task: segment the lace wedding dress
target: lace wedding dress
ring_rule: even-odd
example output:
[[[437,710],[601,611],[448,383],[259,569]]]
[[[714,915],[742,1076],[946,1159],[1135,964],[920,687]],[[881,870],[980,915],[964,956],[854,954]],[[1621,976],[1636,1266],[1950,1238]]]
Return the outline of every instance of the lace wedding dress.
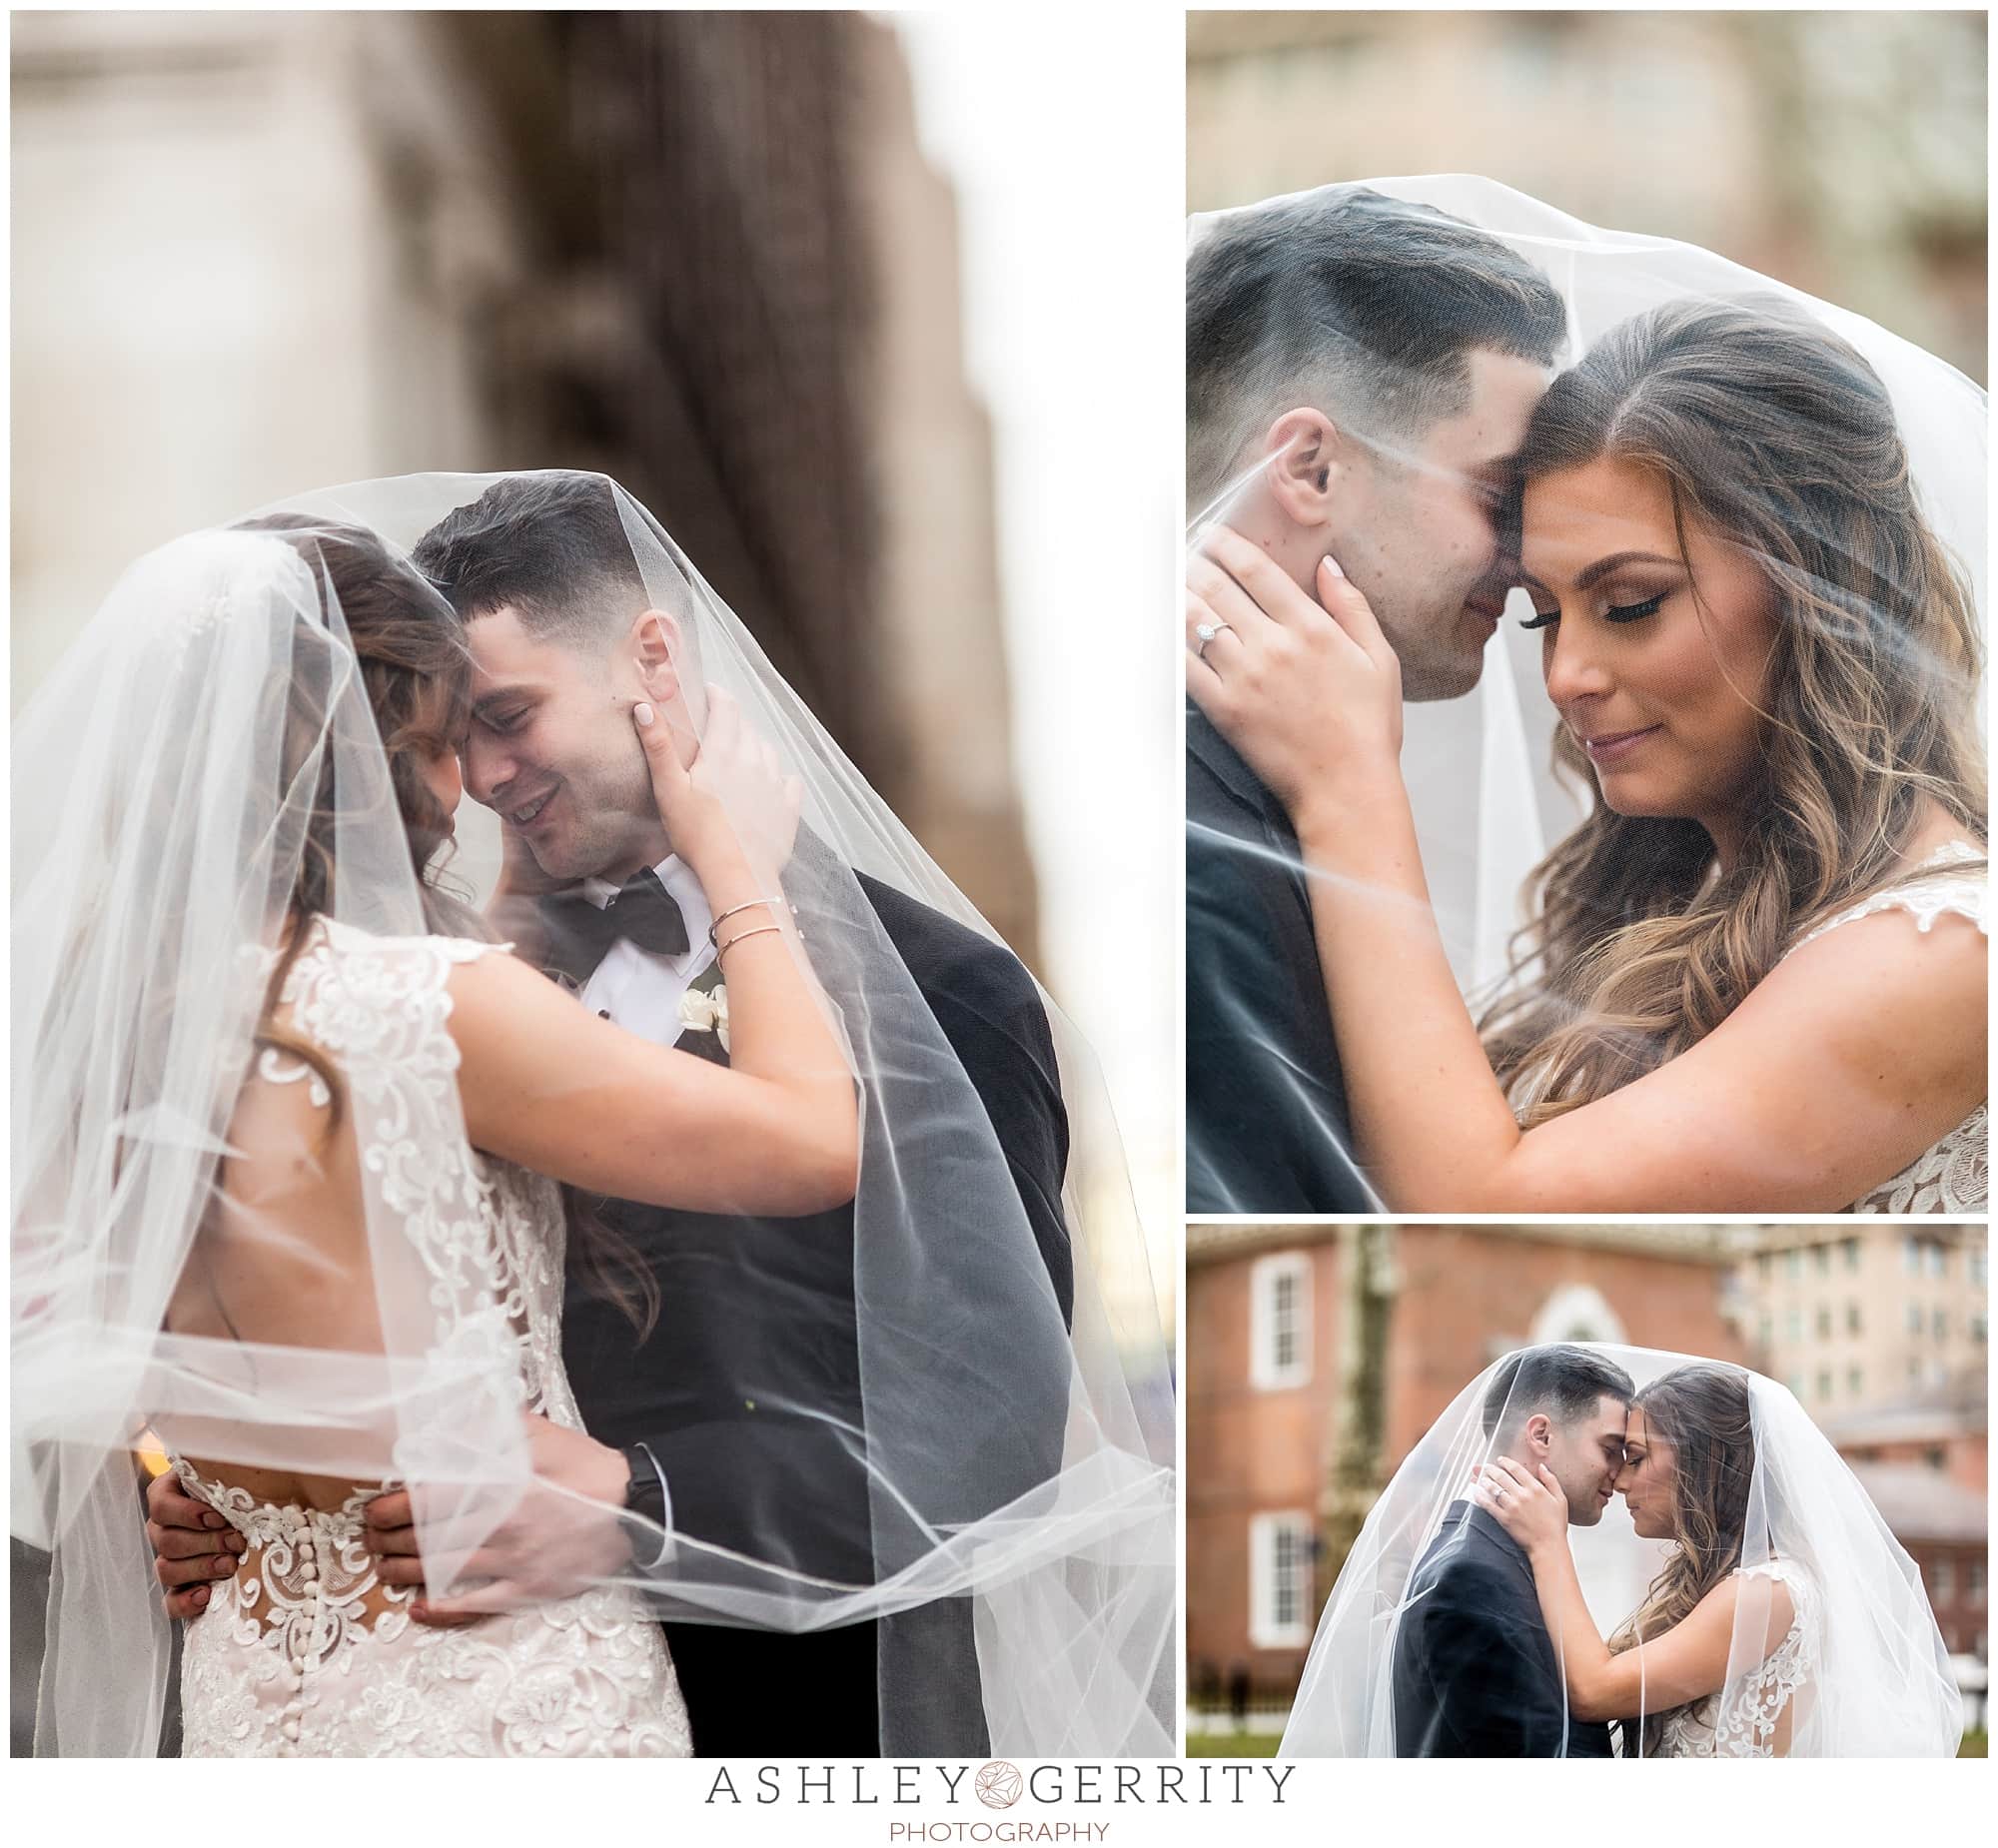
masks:
[[[364,1510],[376,1488],[360,1489],[336,1508],[271,1503],[223,1480],[206,1480],[178,1453],[173,1463],[192,1493],[220,1512],[248,1543],[234,1577],[216,1583],[208,1608],[186,1624],[182,1692],[185,1756],[690,1756],[688,1721],[661,1630],[631,1595],[608,1587],[449,1629],[427,1628],[409,1616],[414,1590],[383,1585],[361,1540]],[[323,921],[289,972],[281,999],[299,1029],[351,1079],[354,1110],[396,1130],[399,1211],[432,1273],[479,1276],[517,1338],[523,1407],[573,1429],[582,1426],[559,1357],[564,1221],[552,1181],[478,1155],[442,1126],[426,1135],[434,1098],[449,1093],[459,1054],[447,1029],[450,969],[499,947],[440,938],[384,939]],[[308,1083],[315,1106],[331,1100],[312,1067],[266,1051],[257,1076],[270,1083]]]
[[[1981,1213],[1988,1205],[1988,1102],[1901,1172],[1847,1209],[1858,1214],[1902,1216]],[[1827,932],[1864,917],[1895,910],[1911,912],[1924,935],[1944,916],[1965,916],[1987,934],[1985,851],[1964,841],[1948,842],[1921,863],[1919,882],[1875,894],[1812,929],[1791,946],[1789,954]]]
[[[1774,1560],[1740,1570],[1736,1576],[1759,1576],[1782,1582],[1790,1591],[1794,1615],[1782,1642],[1739,1684],[1664,1713],[1654,1757],[1765,1758],[1778,1755],[1778,1733],[1792,1701],[1811,1682],[1819,1656],[1818,1597],[1807,1573],[1790,1562]]]

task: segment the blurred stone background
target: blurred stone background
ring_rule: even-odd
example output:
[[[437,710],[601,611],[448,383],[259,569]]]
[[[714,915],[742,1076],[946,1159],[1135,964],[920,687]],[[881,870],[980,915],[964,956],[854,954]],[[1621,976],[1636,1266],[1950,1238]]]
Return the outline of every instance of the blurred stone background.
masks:
[[[1493,11],[1189,12],[1187,34],[1188,210],[1213,210],[1342,180],[1459,172],[1494,178],[1598,226],[1688,240],[1861,314],[1945,357],[1981,384],[1986,379],[1987,17],[1983,11]]]
[[[14,320],[13,668],[16,710],[123,564],[148,545],[300,488],[407,470],[572,465],[613,473],[671,529],[869,779],[1014,946],[1037,959],[1037,897],[1012,766],[986,414],[963,377],[954,196],[917,145],[909,74],[893,30],[856,14],[283,13],[24,13],[13,27]]]

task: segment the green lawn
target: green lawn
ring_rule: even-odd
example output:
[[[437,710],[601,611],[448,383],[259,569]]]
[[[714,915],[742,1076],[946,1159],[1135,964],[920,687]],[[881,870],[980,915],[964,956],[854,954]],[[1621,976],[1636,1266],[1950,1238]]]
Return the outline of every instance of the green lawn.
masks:
[[[1282,1735],[1268,1733],[1219,1733],[1197,1734],[1189,1733],[1186,1744],[1186,1756],[1235,1759],[1276,1758]]]
[[[1188,1734],[1185,1753],[1189,1758],[1200,1757],[1234,1759],[1275,1758],[1281,1737],[1271,1734],[1230,1733],[1226,1734]],[[1958,1757],[1988,1757],[1988,1733],[1983,1730],[1964,1734]]]

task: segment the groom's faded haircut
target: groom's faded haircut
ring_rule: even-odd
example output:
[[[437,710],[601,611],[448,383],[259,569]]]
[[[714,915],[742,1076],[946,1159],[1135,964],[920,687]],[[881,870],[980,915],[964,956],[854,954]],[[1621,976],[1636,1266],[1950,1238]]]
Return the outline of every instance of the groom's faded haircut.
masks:
[[[1486,1392],[1482,1408],[1482,1426],[1487,1439],[1506,1439],[1516,1434],[1529,1416],[1541,1411],[1562,1428],[1594,1414],[1604,1395],[1627,1404],[1636,1392],[1631,1378],[1613,1363],[1583,1347],[1561,1343],[1518,1351],[1501,1361]]]
[[[638,566],[614,483],[603,474],[557,470],[507,476],[494,483],[477,500],[454,510],[422,537],[410,553],[413,561],[445,595],[462,620],[469,622],[502,608],[514,609],[523,629],[538,638],[577,647],[600,645],[619,635],[651,600]]]
[[[1187,266],[1187,466],[1190,497],[1204,501],[1223,486],[1243,447],[1286,410],[1308,405],[1364,439],[1406,445],[1471,403],[1470,352],[1485,348],[1551,367],[1566,341],[1566,316],[1560,297],[1543,272],[1496,238],[1447,213],[1354,186],[1320,191],[1227,214],[1191,253]]]

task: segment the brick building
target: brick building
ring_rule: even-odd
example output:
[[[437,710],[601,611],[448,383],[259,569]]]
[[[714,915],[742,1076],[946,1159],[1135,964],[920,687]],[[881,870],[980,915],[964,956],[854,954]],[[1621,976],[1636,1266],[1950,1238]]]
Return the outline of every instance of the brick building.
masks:
[[[1761,1230],[1759,1252],[1734,1273],[1736,1312],[1752,1367],[1787,1385],[1818,1422],[1827,1428],[1862,1411],[1974,1380],[1980,1403],[1988,1362],[1988,1231],[1983,1225],[1896,1226],[1858,1221],[1846,1227],[1774,1227]]]
[[[1723,1305],[1741,1233],[1706,1226],[1296,1226],[1199,1223],[1188,1228],[1186,1420],[1187,1624],[1190,1692],[1197,1703],[1245,1673],[1259,1695],[1289,1701],[1336,1570],[1323,1535],[1351,1531],[1368,1500],[1468,1382],[1500,1354],[1528,1342],[1606,1340],[1737,1361],[1746,1357]],[[1355,1378],[1351,1365],[1363,1316],[1378,1313],[1379,1381]],[[1362,1444],[1342,1424],[1341,1407],[1371,1434]]]
[[[1988,1667],[1988,1409],[1986,1378],[1981,1371],[1959,1375],[1949,1386],[1910,1395],[1825,1423],[1826,1432],[1859,1477],[1892,1530],[1920,1567],[1937,1619],[1952,1653],[1975,1657]]]

